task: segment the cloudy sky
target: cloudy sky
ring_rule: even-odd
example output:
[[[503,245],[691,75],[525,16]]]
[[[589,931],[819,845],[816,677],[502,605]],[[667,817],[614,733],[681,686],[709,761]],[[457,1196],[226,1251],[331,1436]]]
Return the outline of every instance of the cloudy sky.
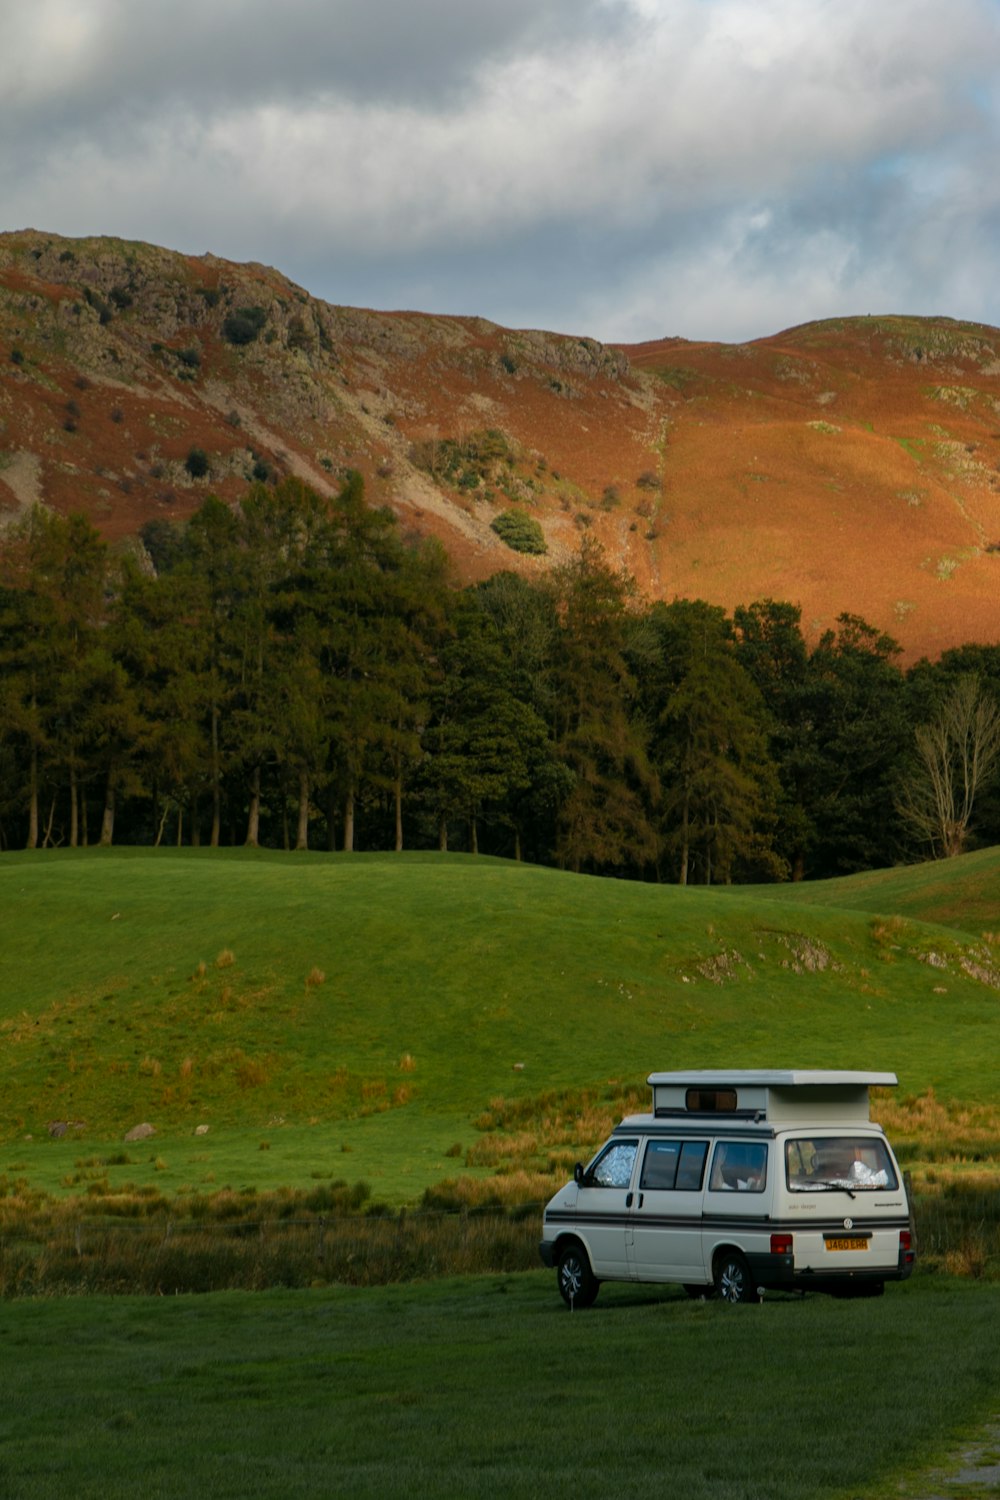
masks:
[[[1000,0],[23,0],[0,0],[0,229],[34,227],[68,235],[110,234],[273,265],[321,298],[355,305],[480,314],[510,326],[532,326],[625,341],[673,335],[739,341],[827,315],[874,312],[942,313],[1000,324]]]

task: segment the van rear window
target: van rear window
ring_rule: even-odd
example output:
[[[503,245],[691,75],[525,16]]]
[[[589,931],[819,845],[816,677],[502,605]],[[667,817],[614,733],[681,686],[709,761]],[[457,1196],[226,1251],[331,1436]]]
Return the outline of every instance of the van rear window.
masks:
[[[843,1135],[834,1137],[805,1137],[788,1140],[785,1146],[786,1178],[789,1191],[812,1191],[897,1189],[898,1182],[891,1158],[884,1141],[876,1137]]]

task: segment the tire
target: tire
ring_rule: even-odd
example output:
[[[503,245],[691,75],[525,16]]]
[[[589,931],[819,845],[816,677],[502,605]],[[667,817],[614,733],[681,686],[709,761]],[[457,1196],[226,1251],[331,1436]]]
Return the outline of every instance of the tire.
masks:
[[[716,1259],[714,1267],[715,1288],[719,1299],[731,1304],[741,1304],[758,1303],[760,1298],[745,1257],[738,1250],[722,1252]]]
[[[578,1244],[571,1244],[560,1253],[557,1262],[557,1282],[560,1294],[567,1305],[572,1309],[584,1309],[592,1305],[598,1294],[599,1283],[594,1276],[585,1250]]]

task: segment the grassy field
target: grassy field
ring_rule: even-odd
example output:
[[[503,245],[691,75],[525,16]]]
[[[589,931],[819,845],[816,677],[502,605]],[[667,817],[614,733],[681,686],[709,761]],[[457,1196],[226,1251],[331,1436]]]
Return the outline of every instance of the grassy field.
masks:
[[[690,890],[609,882],[463,856],[334,856],[126,850],[0,856],[0,1281],[5,1292],[239,1285],[274,1290],[182,1296],[24,1296],[0,1302],[0,1492],[6,1497],[269,1496],[629,1497],[664,1491],[693,1500],[916,1500],[942,1491],[930,1470],[998,1411],[1000,1286],[994,1283],[997,1199],[1000,853],[805,888]],[[965,1276],[920,1273],[876,1302],[769,1296],[762,1308],[730,1308],[644,1287],[606,1286],[592,1311],[570,1315],[535,1260],[536,1216],[476,1217],[475,1194],[523,1205],[546,1195],[626,1107],[645,1106],[649,1070],[718,1064],[894,1068],[903,1087],[876,1106],[920,1184],[927,1225],[945,1248],[934,1264]],[[421,1203],[423,1211],[350,1218],[339,1211],[370,1197],[394,1208]],[[157,1135],[126,1146],[124,1132],[148,1119]],[[974,1202],[971,1229],[948,1216]],[[466,1203],[465,1219],[425,1211]],[[452,1274],[486,1263],[491,1275]]]
[[[70,1195],[136,1186],[176,1195],[362,1181],[386,1204],[412,1203],[442,1179],[520,1172],[527,1195],[596,1145],[624,1103],[644,1105],[649,1070],[685,1066],[867,1066],[896,1070],[904,1099],[934,1093],[938,1112],[972,1111],[989,1136],[1000,1099],[997,1080],[1000,857],[994,850],[960,861],[814,887],[702,890],[598,880],[499,861],[440,855],[337,856],[209,851],[92,851],[1,856],[0,1172],[6,1181]],[[155,1125],[154,1140],[125,1147],[125,1131],[143,1120]],[[68,1125],[60,1139],[48,1133],[53,1121]]]
[[[167,1299],[70,1299],[0,1304],[0,1486],[6,1500],[47,1500],[58,1492],[83,1497],[320,1496],[533,1497],[580,1500],[670,1494],[690,1500],[834,1500],[926,1494],[918,1477],[991,1411],[1000,1380],[1000,1289],[932,1281],[891,1289],[880,1303],[774,1297],[761,1308],[727,1308],[645,1288],[609,1287],[593,1310],[573,1316],[563,1308],[548,1277],[535,1274],[466,1278],[374,1291],[233,1294]]]

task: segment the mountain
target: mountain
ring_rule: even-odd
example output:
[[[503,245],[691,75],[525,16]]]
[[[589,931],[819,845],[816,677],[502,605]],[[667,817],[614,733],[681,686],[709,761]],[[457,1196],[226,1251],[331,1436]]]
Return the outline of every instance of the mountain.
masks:
[[[0,526],[35,501],[86,513],[110,540],[125,544],[152,520],[186,518],[210,492],[235,501],[250,480],[295,473],[322,492],[333,491],[351,467],[363,473],[370,502],[391,506],[407,532],[440,537],[464,580],[512,567],[534,573],[571,556],[590,531],[651,597],[697,596],[728,607],[767,596],[798,603],[811,640],[848,610],[900,639],[908,660],[965,642],[1000,639],[1000,330],[941,318],[859,317],[810,324],[743,345],[724,345],[673,339],[622,347],[537,331],[504,329],[479,318],[354,310],[317,301],[274,270],[111,239],[72,240],[30,230],[0,235]],[[511,506],[528,510],[543,528],[546,556],[511,551],[489,524]]]

